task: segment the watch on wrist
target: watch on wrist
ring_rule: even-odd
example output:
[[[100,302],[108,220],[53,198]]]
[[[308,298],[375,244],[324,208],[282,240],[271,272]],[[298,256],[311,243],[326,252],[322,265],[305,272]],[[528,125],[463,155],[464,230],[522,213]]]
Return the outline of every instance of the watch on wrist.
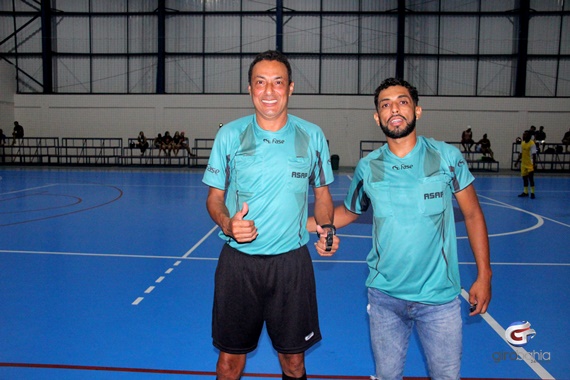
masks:
[[[325,229],[327,228],[331,230],[334,236],[335,234],[336,236],[336,227],[332,224],[323,224],[325,225],[321,225],[321,228]]]

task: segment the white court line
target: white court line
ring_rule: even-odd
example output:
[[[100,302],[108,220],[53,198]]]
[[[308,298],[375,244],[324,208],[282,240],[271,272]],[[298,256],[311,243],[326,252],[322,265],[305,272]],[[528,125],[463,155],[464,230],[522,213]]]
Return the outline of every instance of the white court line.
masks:
[[[156,287],[152,286],[149,286],[145,291],[144,293],[147,294],[151,293],[154,289]]]
[[[189,250],[181,257],[176,257],[176,261],[173,266],[178,266],[182,261],[179,259],[188,259],[189,255],[205,241],[219,226],[216,225],[205,235]],[[144,297],[139,297],[131,304],[136,306],[143,301]],[[160,276],[154,283],[161,283],[165,278],[165,276]],[[165,274],[171,274],[174,269],[172,267],[165,271]],[[152,286],[147,289],[146,294],[150,293],[156,287]]]
[[[568,227],[570,228],[570,225],[556,220],[551,218],[540,215],[526,211],[526,210],[513,206],[503,202],[501,202],[492,198],[480,195],[479,196],[479,197],[487,199],[502,205],[507,208],[510,208],[519,211],[525,212],[536,217],[537,218],[541,218],[563,226]]]
[[[182,258],[186,258],[199,246],[215,231],[219,228],[218,227],[216,224],[210,231],[193,246],[186,254],[182,256]]]
[[[144,298],[145,297],[139,297],[134,301],[133,301],[132,305],[136,305],[135,306],[139,304]]]
[[[0,250],[0,253],[14,253],[21,254],[44,255],[81,256],[86,256],[108,258],[118,257],[123,258],[146,259],[177,259],[178,261],[172,265],[177,267],[182,262],[180,256],[151,256],[139,255],[117,254],[82,253],[62,252],[31,251]],[[570,263],[541,263],[499,262],[491,262],[492,265],[517,266],[570,266]],[[346,260],[324,259],[316,259],[312,262],[319,263],[334,263],[357,264],[366,264],[366,260]],[[218,257],[187,257],[182,260],[205,261],[217,261]],[[459,262],[459,265],[475,265],[475,262]]]
[[[103,257],[129,258],[152,259],[174,259],[179,260],[177,265],[175,262],[174,266],[178,266],[180,263],[182,258],[179,256],[169,256],[147,255],[116,254],[94,253],[66,252],[40,251],[33,251],[11,250],[0,250],[0,253],[15,253],[20,254],[43,255],[50,255],[73,256],[80,256]],[[213,258],[201,257],[198,258],[194,257],[185,257],[184,260],[217,260],[217,258]]]
[[[36,187],[18,190],[4,193],[0,193],[0,195],[6,195],[19,193],[29,191],[41,189],[49,187],[57,186],[57,184],[49,184],[47,185]]]
[[[542,379],[550,379],[555,380],[555,378],[543,367],[536,360],[532,359],[532,355],[525,350],[524,348],[520,347],[514,347],[509,344],[508,343],[505,337],[505,330],[488,312],[480,315],[500,337],[500,338],[506,342],[509,348],[513,349],[522,360]],[[469,296],[468,292],[464,289],[462,289],[461,292],[462,297],[469,303]]]

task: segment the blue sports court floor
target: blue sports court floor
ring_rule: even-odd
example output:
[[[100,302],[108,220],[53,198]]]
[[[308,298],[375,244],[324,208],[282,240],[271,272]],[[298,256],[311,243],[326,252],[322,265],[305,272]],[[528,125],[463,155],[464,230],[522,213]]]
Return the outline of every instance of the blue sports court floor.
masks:
[[[218,352],[211,346],[210,325],[214,270],[222,242],[205,208],[207,189],[201,182],[201,172],[186,170],[127,170],[0,168],[0,379],[213,379]],[[514,172],[485,175],[477,174],[476,186],[489,228],[494,275],[492,304],[486,316],[469,317],[464,301],[464,346],[462,378],[541,379],[570,379],[569,329],[570,249],[570,177],[537,174],[537,199],[518,198],[523,182]],[[313,251],[323,340],[306,354],[309,379],[367,379],[374,371],[368,336],[365,279],[368,271],[364,260],[371,244],[369,215],[363,215],[358,222],[339,231],[342,247],[334,258],[321,258]],[[249,356],[244,378],[280,378],[279,363],[266,335],[262,336],[258,349]],[[460,212],[456,210],[462,281],[467,290],[476,274]],[[526,345],[517,349],[505,342],[504,331],[512,322],[529,321],[537,335]],[[427,378],[424,361],[415,336],[410,347],[405,373],[408,378]],[[336,203],[343,201],[352,173],[339,173],[330,188]]]

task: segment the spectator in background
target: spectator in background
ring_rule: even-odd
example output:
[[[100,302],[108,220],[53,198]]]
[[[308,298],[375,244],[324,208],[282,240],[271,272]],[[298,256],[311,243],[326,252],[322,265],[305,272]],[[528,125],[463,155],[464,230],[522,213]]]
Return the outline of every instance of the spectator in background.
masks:
[[[0,129],[0,146],[5,146],[6,142],[6,135],[4,134],[2,129]]]
[[[12,145],[15,145],[16,141],[22,139],[24,136],[24,128],[17,122],[19,121],[15,121],[14,124],[14,126],[12,134],[13,138]]]
[[[535,136],[535,142],[537,149],[538,152],[540,152],[542,147],[544,143],[546,138],[546,134],[544,131],[544,126],[540,126],[538,131],[536,131]]]
[[[159,134],[158,132],[157,137],[155,137],[153,141],[153,145],[155,149],[160,149],[162,145],[163,138],[160,132]],[[160,156],[160,152],[159,150],[159,154]]]
[[[463,147],[464,151],[471,152],[471,148],[475,143],[472,137],[472,133],[471,128],[472,127],[468,126],[467,130],[466,130],[462,132],[461,143]]]
[[[172,148],[173,139],[169,132],[170,131],[166,131],[162,139],[161,148],[160,148],[165,154],[166,155],[170,156]],[[160,150],[159,152],[159,157],[160,155]]]
[[[174,136],[173,135],[171,146],[175,156],[177,156],[178,153],[181,147],[181,143],[182,139],[179,131],[175,131]]]
[[[495,161],[493,152],[491,149],[491,143],[489,139],[487,138],[487,134],[484,134],[482,139],[477,142],[477,144],[480,148],[480,152],[484,155],[486,156],[488,154],[491,158],[494,162]]]
[[[141,155],[144,155],[145,151],[148,149],[149,145],[149,143],[143,131],[140,131],[138,136],[137,139],[137,146],[140,150],[141,151]]]
[[[191,150],[184,131],[183,131],[179,133],[181,138],[179,146],[180,145],[179,149],[183,149],[187,151],[189,156],[193,157],[195,156],[192,152]]]
[[[570,128],[564,135],[562,139],[562,143],[565,145],[565,152],[568,152],[568,145],[570,145]]]
[[[523,193],[519,194],[518,197],[528,197],[530,192],[530,198],[535,200],[535,191],[534,174],[536,163],[536,148],[535,143],[531,138],[530,131],[524,131],[521,144],[521,152],[515,164],[516,167],[520,162],[521,175],[523,179]],[[530,191],[527,189],[530,188]]]
[[[536,128],[533,124],[528,131],[527,129],[528,134],[529,132],[530,138],[530,139],[534,141],[535,139],[536,132]]]

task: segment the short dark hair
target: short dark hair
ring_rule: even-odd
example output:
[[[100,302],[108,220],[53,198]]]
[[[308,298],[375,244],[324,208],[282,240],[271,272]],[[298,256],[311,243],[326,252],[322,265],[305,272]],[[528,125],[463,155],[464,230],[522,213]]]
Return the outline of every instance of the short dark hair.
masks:
[[[375,91],[374,95],[374,99],[375,109],[378,110],[378,97],[381,91],[390,87],[395,86],[402,86],[408,89],[411,97],[417,107],[419,100],[418,90],[408,82],[402,79],[394,78],[387,78],[379,85]]]
[[[250,65],[248,72],[248,83],[251,84],[252,75],[253,67],[259,62],[264,60],[271,61],[277,61],[282,63],[286,66],[288,74],[288,80],[290,84],[292,81],[292,71],[291,66],[286,56],[281,52],[273,50],[269,50],[258,54]]]

